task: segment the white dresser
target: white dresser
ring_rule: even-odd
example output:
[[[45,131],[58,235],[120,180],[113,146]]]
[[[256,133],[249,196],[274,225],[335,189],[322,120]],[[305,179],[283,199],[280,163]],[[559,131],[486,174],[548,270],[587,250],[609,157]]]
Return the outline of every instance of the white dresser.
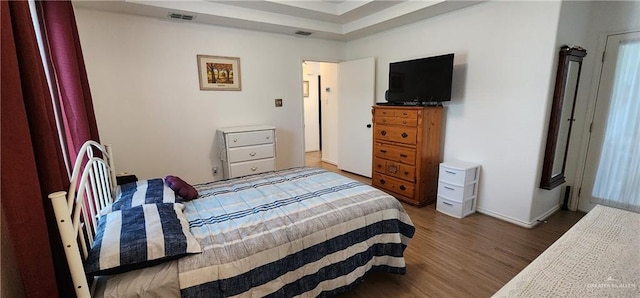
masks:
[[[450,161],[441,163],[439,169],[437,204],[436,207],[438,211],[458,218],[462,218],[476,211],[478,182],[480,171],[480,165],[473,163],[461,161]]]
[[[276,159],[275,152],[275,126],[260,125],[258,126],[246,126],[221,128],[217,130],[219,149],[219,155],[223,165],[223,173],[225,179],[238,177],[266,172],[274,171]]]

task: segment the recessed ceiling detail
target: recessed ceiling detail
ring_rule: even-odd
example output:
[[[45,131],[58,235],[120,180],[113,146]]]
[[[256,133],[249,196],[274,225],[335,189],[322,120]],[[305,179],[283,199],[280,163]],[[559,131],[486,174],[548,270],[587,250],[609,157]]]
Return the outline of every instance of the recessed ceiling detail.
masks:
[[[74,6],[78,7],[159,18],[178,18],[186,20],[190,18],[192,22],[285,34],[298,31],[313,32],[313,38],[337,40],[351,40],[473,5],[487,1],[436,0],[428,1],[386,0],[357,0],[335,1],[299,0],[295,1],[283,0],[238,0],[234,1],[200,0],[167,1],[133,0],[122,0],[94,1],[73,1]]]

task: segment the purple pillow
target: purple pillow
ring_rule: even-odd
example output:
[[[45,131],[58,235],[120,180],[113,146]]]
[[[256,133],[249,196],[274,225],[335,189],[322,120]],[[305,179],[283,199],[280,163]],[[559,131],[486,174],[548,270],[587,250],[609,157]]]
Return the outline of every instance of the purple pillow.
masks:
[[[198,197],[198,193],[195,188],[180,178],[172,175],[165,176],[165,182],[178,196],[182,197],[183,201],[189,201],[194,199]]]

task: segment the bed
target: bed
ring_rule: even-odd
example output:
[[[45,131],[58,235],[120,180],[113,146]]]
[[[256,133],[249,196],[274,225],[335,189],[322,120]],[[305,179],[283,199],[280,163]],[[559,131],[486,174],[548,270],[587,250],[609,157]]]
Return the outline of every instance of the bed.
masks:
[[[168,180],[148,179],[116,187],[111,149],[89,140],[78,155],[69,191],[50,194],[77,295],[81,297],[169,296],[196,297],[256,297],[329,296],[347,291],[362,281],[368,272],[378,271],[400,274],[407,273],[403,253],[415,229],[409,217],[395,198],[370,186],[326,170],[315,168],[296,168],[233,179],[193,185],[198,197],[188,201],[166,189]]]
[[[609,207],[598,205],[586,215],[568,231],[496,293],[492,297],[640,297],[640,214]]]

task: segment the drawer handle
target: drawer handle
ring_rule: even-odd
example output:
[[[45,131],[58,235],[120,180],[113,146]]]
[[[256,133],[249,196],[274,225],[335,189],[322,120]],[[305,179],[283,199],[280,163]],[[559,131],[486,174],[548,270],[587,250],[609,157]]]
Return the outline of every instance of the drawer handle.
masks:
[[[380,164],[377,165],[378,168],[382,168],[382,165]]]
[[[233,142],[237,142],[237,139],[234,139]]]
[[[400,154],[400,157],[405,158],[409,157],[405,154]]]
[[[387,153],[387,151],[385,150],[380,150],[381,153]]]
[[[257,167],[253,166],[255,167],[251,167],[250,170],[252,171],[256,171],[257,169]]]
[[[408,137],[408,134],[405,132],[404,132],[400,135],[404,138]]]
[[[270,138],[270,136],[267,136],[266,139],[269,140]]]
[[[381,119],[383,120],[380,122],[385,123],[388,121],[386,119]]]
[[[453,204],[451,203],[445,202],[443,201],[442,203],[449,206],[453,206]]]
[[[256,155],[256,152],[250,152],[249,155],[253,157],[254,156]]]
[[[448,190],[455,191],[455,189],[450,187],[444,186],[444,188]]]
[[[451,171],[445,170],[445,172],[449,174],[455,175],[458,173]]]
[[[386,131],[382,130],[381,133],[382,136],[384,136],[388,133]]]
[[[403,115],[404,116],[408,116],[408,113],[404,112]]]
[[[401,189],[399,190],[405,191],[406,189],[407,188],[403,185],[402,184],[399,188]]]
[[[405,120],[401,123],[406,124],[407,124],[407,121]]]
[[[380,183],[384,185],[386,182],[384,179],[380,179]]]
[[[405,170],[404,175],[409,175],[409,173],[410,172],[406,171]]]

